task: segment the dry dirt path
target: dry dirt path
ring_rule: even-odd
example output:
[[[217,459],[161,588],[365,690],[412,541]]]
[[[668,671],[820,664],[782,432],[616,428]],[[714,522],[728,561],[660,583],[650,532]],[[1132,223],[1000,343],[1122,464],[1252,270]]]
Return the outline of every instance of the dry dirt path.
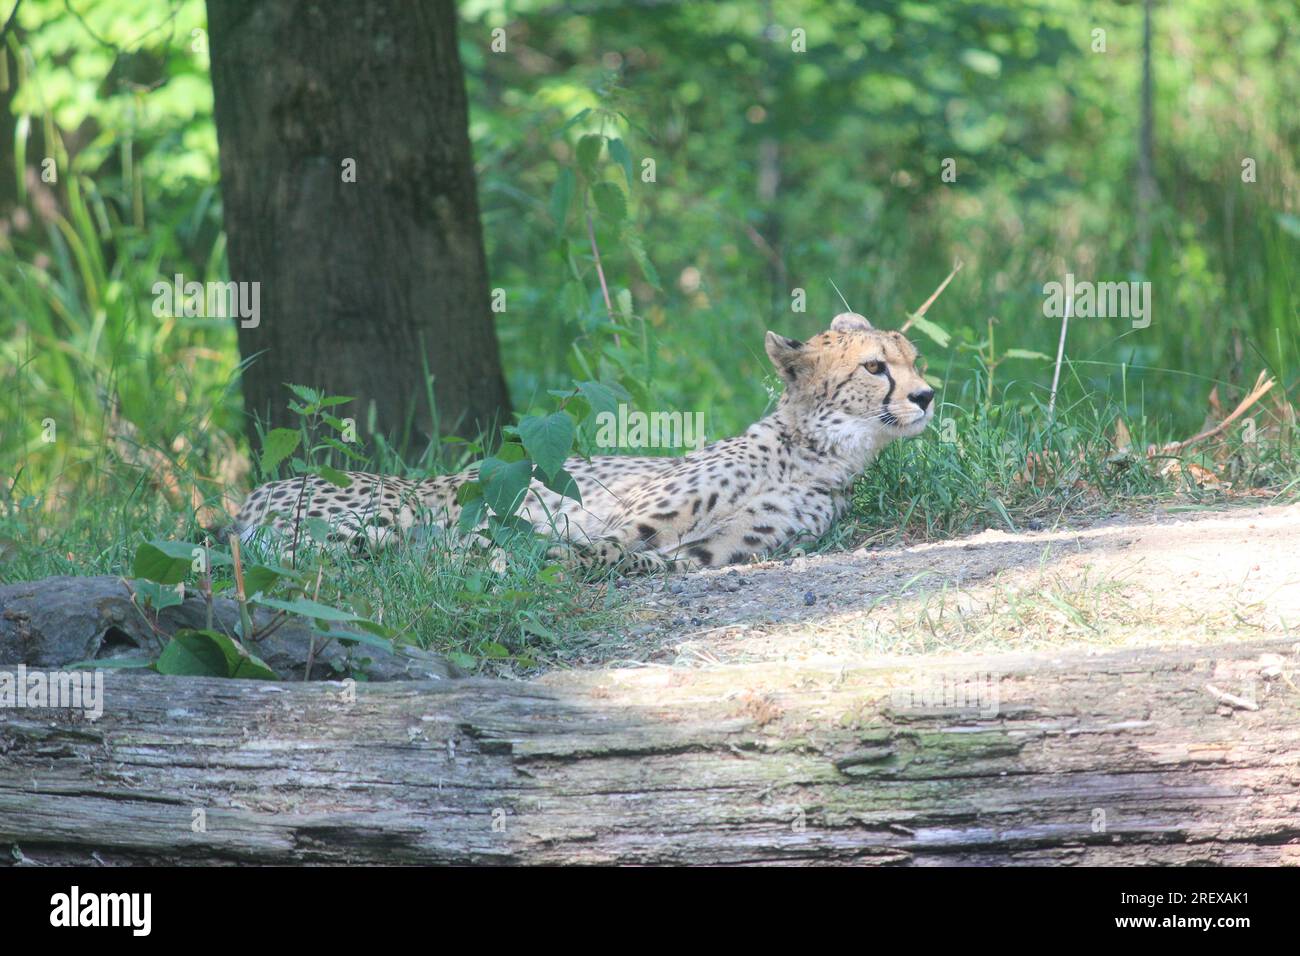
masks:
[[[673,665],[684,667],[763,662],[859,662],[891,655],[991,653],[1085,646],[1112,649],[1126,646],[1207,643],[1300,635],[1300,504],[1211,511],[1163,511],[1111,518],[1085,527],[1015,534],[995,529],[943,542],[816,555],[756,566],[621,583],[628,604],[621,625],[575,646],[570,665]]]

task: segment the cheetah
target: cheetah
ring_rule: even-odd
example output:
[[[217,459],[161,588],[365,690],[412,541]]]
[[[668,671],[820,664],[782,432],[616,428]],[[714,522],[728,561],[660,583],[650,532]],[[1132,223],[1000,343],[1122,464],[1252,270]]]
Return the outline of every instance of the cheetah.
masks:
[[[934,392],[916,368],[917,350],[900,332],[877,330],[862,316],[848,311],[835,317],[828,329],[803,342],[768,331],[765,350],[785,386],[775,409],[738,436],[719,440],[682,457],[606,456],[568,459],[563,466],[579,487],[581,502],[561,496],[534,479],[518,512],[538,532],[556,539],[550,554],[573,566],[635,574],[675,568],[709,568],[760,560],[819,539],[846,510],[852,485],[887,443],[921,434],[932,419]],[[279,480],[257,487],[244,502],[232,529],[246,541],[264,526],[297,540],[294,523],[315,516],[332,525],[331,540],[381,547],[426,528],[455,529],[461,508],[456,495],[461,484],[478,479],[476,468],[459,474],[415,480],[352,472],[346,489],[314,477]]]

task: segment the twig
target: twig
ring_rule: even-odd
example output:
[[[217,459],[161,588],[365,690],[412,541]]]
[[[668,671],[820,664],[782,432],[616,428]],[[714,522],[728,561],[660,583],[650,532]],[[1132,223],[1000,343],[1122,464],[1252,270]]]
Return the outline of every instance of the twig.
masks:
[[[1204,689],[1217,700],[1234,708],[1251,711],[1258,711],[1259,707],[1255,702],[1221,690],[1215,686],[1207,683]]]
[[[1181,442],[1169,443],[1157,450],[1153,446],[1148,449],[1148,457],[1153,457],[1157,454],[1168,455],[1175,455],[1196,443],[1220,434],[1252,405],[1265,395],[1276,383],[1274,379],[1266,377],[1266,371],[1261,370],[1254,387],[1233,412],[1217,425]]]
[[[912,324],[915,319],[924,317],[929,308],[961,269],[964,264],[961,260],[957,259],[952,270],[926,301],[913,313],[908,318],[899,331],[905,332]]]

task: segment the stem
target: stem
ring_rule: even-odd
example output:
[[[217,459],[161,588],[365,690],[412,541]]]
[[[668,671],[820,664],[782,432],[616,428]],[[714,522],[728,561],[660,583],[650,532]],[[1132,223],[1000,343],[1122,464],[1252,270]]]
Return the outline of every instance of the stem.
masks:
[[[308,476],[304,473],[301,477],[301,483],[299,493],[294,505],[294,533],[291,542],[290,567],[296,570],[297,547],[303,512],[302,505],[307,485]]]
[[[1061,366],[1062,364],[1069,318],[1071,313],[1073,298],[1072,294],[1066,301],[1061,330],[1049,402],[1049,422],[1053,419]]]
[[[211,544],[210,539],[205,536],[204,541],[204,575],[202,581],[202,592],[206,607],[206,629],[211,631],[213,627],[214,612],[213,603],[210,548]]]
[[[230,543],[236,584],[236,598],[239,606],[241,626],[241,643],[246,647],[251,647],[252,641],[252,623],[247,603],[240,550],[239,536],[231,533],[228,537]]]
[[[156,623],[151,621],[139,603],[138,597],[130,581],[125,578],[120,578],[131,598],[131,603],[157,639],[160,651],[164,648],[171,637],[160,630]]]
[[[594,230],[593,221],[587,199],[585,186],[583,196],[584,211],[589,239],[593,255],[594,262],[609,317],[612,325],[616,322],[612,303],[602,265]],[[620,335],[616,331],[613,336],[613,340],[616,347],[621,347]]]
[[[931,295],[907,320],[900,328],[899,332],[906,332],[917,318],[922,318],[931,306],[965,264],[959,259],[954,261],[954,266],[952,270]]]
[[[314,633],[309,636],[309,649],[306,662],[303,680],[306,681],[310,679],[310,674],[313,667],[317,651],[315,634]],[[323,567],[318,567],[318,573],[312,600],[317,601],[319,597],[319,593],[323,574]],[[325,643],[321,645],[321,651],[328,643],[328,638]]]
[[[254,638],[254,643],[259,643],[265,640],[274,634],[289,618],[288,612],[278,611],[269,624],[260,631]]]
[[[997,364],[996,357],[994,333],[994,316],[988,316],[988,339],[989,343],[988,370],[986,393],[986,404],[992,404],[994,387],[993,382],[995,370]]]

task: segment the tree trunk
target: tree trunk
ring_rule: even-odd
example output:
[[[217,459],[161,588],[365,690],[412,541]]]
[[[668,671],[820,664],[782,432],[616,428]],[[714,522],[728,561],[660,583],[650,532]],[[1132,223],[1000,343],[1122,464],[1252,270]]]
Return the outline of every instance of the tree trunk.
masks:
[[[500,419],[509,408],[488,301],[486,268],[467,127],[467,107],[452,0],[343,4],[208,0],[210,47],[231,280],[260,283],[260,324],[239,330],[240,353],[254,362],[242,376],[246,409],[280,424],[288,421],[286,383],[299,383],[358,398],[350,413],[364,426],[373,405],[376,430],[394,435],[411,422],[418,433],[469,432]],[[425,363],[432,376],[439,420],[434,422],[426,398]]]
[[[1136,255],[1138,272],[1146,273],[1150,266],[1152,208],[1159,196],[1154,170],[1154,87],[1152,69],[1152,0],[1143,0],[1142,67],[1140,102],[1140,125],[1138,151],[1137,212],[1137,230]]]
[[[94,723],[59,711],[10,711],[0,725],[0,843],[39,863],[91,862],[376,863],[489,862],[995,864],[1300,863],[1300,725],[1290,640],[1251,644],[1090,654],[1078,651],[984,657],[566,672],[532,683],[467,680],[359,686],[353,703],[341,686],[106,675],[104,716]]]

